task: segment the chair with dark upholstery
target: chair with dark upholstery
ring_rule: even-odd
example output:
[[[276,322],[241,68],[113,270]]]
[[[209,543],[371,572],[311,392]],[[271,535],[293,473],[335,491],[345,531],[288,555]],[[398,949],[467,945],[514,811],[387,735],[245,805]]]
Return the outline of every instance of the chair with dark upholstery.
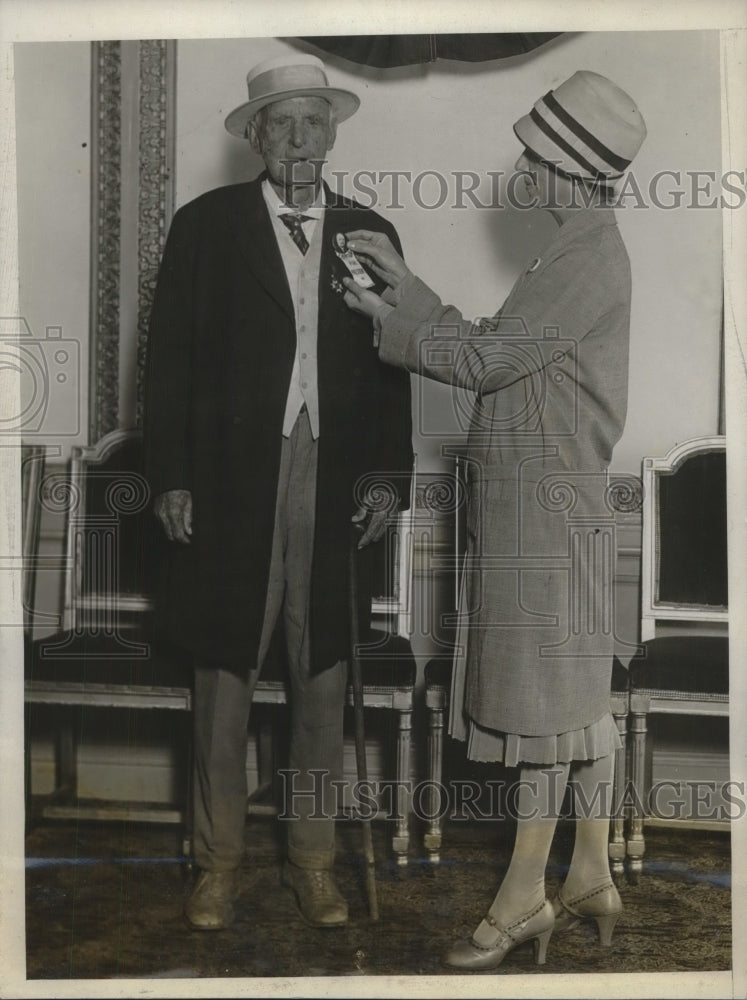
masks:
[[[151,594],[153,590],[154,554],[161,542],[158,526],[148,506],[148,488],[141,471],[142,447],[138,431],[120,430],[106,435],[95,446],[73,448],[69,473],[49,473],[42,485],[45,504],[67,516],[63,624],[62,630],[32,643],[26,660],[25,697],[29,722],[33,725],[33,706],[52,705],[59,710],[56,768],[58,785],[42,806],[41,815],[50,818],[120,819],[184,823],[187,798],[175,808],[156,804],[83,799],[79,796],[77,766],[81,733],[92,709],[189,711],[191,707],[191,677],[180,658],[153,642]],[[188,716],[181,722],[172,719],[174,739],[184,748],[188,746]],[[181,753],[183,768],[187,772],[185,753]]]
[[[630,722],[632,737],[633,814],[627,849],[634,875],[640,872],[645,849],[644,826],[647,816],[649,737],[648,717],[652,714],[728,717],[729,705],[729,679],[725,438],[718,436],[693,439],[676,446],[663,458],[643,459],[643,505],[641,651],[630,663]]]

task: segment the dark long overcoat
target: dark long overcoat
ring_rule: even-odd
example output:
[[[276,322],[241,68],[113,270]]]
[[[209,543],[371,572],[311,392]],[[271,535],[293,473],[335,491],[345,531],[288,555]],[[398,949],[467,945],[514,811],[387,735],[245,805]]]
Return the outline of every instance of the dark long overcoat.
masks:
[[[261,189],[260,179],[210,191],[180,209],[173,218],[158,279],[149,336],[145,433],[146,472],[153,497],[170,489],[189,489],[193,497],[193,533],[190,545],[167,544],[157,599],[157,624],[163,636],[209,662],[242,672],[255,662],[266,597],[284,413],[295,350],[294,309],[285,273]],[[320,417],[316,527],[312,574],[311,642],[313,667],[323,670],[348,652],[347,557],[351,517],[357,508],[356,483],[370,474],[388,475],[406,505],[412,461],[409,376],[379,362],[369,321],[351,312],[333,286],[332,234],[363,227],[385,232],[397,243],[395,229],[373,212],[327,191],[319,285],[318,382]]]

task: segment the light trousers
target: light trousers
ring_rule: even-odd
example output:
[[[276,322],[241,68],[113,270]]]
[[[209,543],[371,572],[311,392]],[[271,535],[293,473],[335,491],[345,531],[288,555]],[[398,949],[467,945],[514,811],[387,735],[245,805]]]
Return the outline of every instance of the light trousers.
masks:
[[[341,661],[312,675],[310,671],[309,615],[316,498],[317,442],[312,438],[306,409],[302,410],[290,435],[282,441],[270,570],[262,633],[256,662],[243,677],[213,664],[195,665],[194,723],[195,769],[194,794],[194,846],[196,862],[203,870],[218,871],[236,868],[243,858],[245,820],[248,800],[246,776],[247,729],[253,693],[277,623],[282,613],[288,658],[290,713],[289,773],[286,777],[285,818],[289,861],[306,868],[330,868],[334,862],[336,797],[332,782],[343,778],[343,717],[348,665]]]

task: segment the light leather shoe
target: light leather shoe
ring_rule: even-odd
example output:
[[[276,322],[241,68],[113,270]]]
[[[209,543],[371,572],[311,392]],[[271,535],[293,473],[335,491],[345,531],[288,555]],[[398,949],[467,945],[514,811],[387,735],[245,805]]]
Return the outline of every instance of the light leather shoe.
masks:
[[[295,891],[302,917],[311,925],[317,927],[334,927],[344,925],[348,919],[348,906],[337,888],[331,871],[327,869],[309,869],[301,868],[287,861],[283,867],[282,883]]]
[[[234,922],[234,910],[233,903],[238,893],[237,880],[237,869],[215,872],[202,871],[191,894],[184,905],[184,916],[190,926],[197,930],[220,930],[228,927]]]
[[[556,920],[556,929],[561,932],[573,929],[584,919],[594,919],[598,925],[600,945],[610,946],[614,928],[624,907],[616,887],[611,882],[588,892],[580,894],[568,900],[564,899],[562,887],[553,901]]]
[[[446,965],[466,971],[483,971],[495,969],[503,960],[507,954],[519,945],[530,940],[534,942],[536,964],[545,964],[548,943],[554,928],[555,919],[552,905],[545,899],[539,906],[504,928],[497,923],[489,912],[483,920],[494,929],[495,940],[489,945],[480,944],[473,938],[465,942],[459,942],[451,948],[444,958]]]

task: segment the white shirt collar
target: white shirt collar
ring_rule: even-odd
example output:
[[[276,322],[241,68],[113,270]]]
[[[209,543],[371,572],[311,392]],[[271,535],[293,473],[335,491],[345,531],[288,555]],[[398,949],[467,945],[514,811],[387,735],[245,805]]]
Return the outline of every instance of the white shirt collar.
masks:
[[[269,210],[273,214],[279,216],[287,214],[294,214],[294,210],[288,207],[279,197],[277,193],[270,183],[268,177],[262,181],[262,192]],[[303,214],[315,219],[321,219],[327,203],[325,186],[321,184],[315,202],[303,210]]]

